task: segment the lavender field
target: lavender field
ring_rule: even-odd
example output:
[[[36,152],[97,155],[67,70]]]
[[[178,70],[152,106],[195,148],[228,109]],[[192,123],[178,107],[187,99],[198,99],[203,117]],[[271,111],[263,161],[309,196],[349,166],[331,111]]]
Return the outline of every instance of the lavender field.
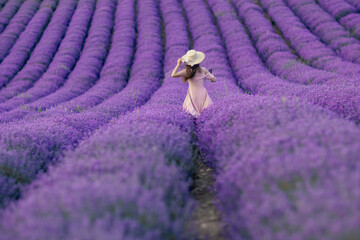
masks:
[[[152,239],[317,240],[360,240],[360,0],[0,0],[0,240],[73,240]],[[205,81],[205,86],[214,102],[196,120],[181,108],[189,86],[178,78],[170,77],[178,59],[190,49],[201,51],[207,56],[201,65],[212,70],[217,82]]]

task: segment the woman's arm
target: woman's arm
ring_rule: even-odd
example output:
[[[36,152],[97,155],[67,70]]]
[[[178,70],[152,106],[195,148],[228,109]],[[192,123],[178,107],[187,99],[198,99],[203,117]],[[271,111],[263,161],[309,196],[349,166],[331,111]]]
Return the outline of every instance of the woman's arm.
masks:
[[[177,71],[180,66],[181,62],[181,58],[180,57],[177,61],[177,65],[176,66],[171,74],[171,77],[185,77],[186,71],[184,68],[182,71],[177,72]]]
[[[210,72],[205,68],[205,72],[206,78],[210,80],[211,82],[215,82],[216,81],[216,77]]]

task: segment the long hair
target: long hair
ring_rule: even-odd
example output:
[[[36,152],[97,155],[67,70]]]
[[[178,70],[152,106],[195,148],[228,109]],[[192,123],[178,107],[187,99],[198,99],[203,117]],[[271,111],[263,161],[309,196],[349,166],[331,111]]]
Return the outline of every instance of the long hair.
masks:
[[[182,81],[185,83],[188,79],[193,77],[197,71],[201,71],[200,64],[196,64],[191,67],[191,65],[186,65],[186,76],[182,78]]]

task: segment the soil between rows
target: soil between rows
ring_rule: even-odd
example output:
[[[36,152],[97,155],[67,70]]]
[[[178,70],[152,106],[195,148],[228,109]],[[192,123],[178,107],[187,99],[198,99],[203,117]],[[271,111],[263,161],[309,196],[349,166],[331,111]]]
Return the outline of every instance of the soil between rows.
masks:
[[[203,156],[202,156],[199,148],[193,143],[193,160],[195,168],[193,176],[193,180],[192,184],[190,188],[190,193],[193,198],[197,201],[197,206],[194,211],[190,222],[188,227],[192,238],[190,239],[209,240],[225,240],[224,233],[224,223],[222,222],[220,214],[216,207],[215,203],[214,184],[215,181],[213,169],[205,165]],[[196,142],[196,135],[194,138]]]

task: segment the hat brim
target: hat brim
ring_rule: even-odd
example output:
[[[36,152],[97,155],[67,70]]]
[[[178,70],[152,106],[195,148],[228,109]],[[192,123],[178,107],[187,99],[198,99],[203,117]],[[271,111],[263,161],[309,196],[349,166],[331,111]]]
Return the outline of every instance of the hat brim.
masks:
[[[205,54],[203,52],[197,51],[196,52],[196,59],[193,61],[189,61],[187,62],[184,60],[181,61],[184,62],[184,63],[189,65],[193,65],[201,63],[204,59],[205,58]],[[184,59],[186,55],[186,54],[182,56],[182,59]]]

